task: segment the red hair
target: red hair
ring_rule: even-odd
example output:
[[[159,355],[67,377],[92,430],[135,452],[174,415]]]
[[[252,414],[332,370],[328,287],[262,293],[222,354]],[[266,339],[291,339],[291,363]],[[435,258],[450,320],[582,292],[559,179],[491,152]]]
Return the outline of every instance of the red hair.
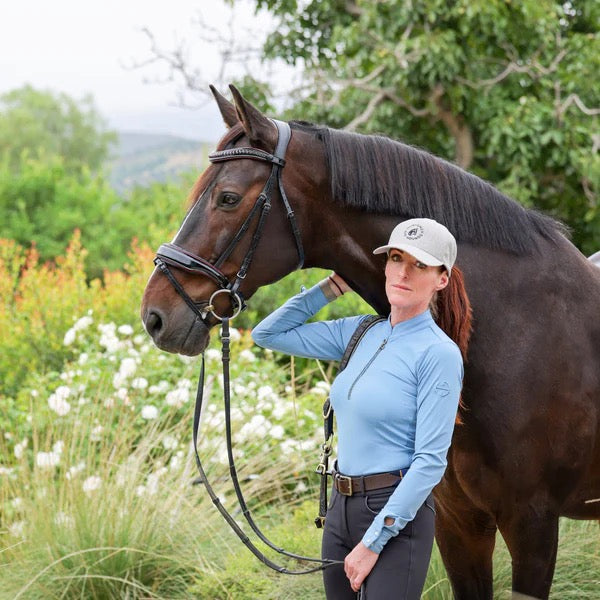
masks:
[[[460,350],[465,364],[467,361],[468,347],[472,329],[472,308],[465,289],[463,272],[458,268],[453,266],[452,274],[446,287],[438,293],[436,301],[437,323],[440,328],[456,343]],[[466,410],[461,397],[459,404],[459,411],[456,422],[461,424],[460,412]]]

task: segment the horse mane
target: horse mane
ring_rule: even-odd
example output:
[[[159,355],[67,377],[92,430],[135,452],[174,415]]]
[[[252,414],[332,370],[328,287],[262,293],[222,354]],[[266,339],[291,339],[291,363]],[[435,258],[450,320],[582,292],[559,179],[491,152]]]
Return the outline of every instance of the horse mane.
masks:
[[[300,121],[291,121],[292,127],[312,132],[323,143],[330,174],[332,198],[344,206],[372,213],[434,219],[446,225],[458,241],[516,253],[527,253],[537,249],[537,235],[555,242],[569,234],[566,226],[551,217],[534,210],[525,208],[482,179],[449,162],[422,150],[382,136],[357,134],[314,125]]]

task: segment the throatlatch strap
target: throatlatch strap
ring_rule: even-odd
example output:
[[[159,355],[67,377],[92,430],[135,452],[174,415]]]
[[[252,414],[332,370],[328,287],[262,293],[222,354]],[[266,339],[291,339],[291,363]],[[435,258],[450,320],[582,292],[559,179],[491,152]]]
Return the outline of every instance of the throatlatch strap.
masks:
[[[324,441],[320,461],[315,471],[321,475],[320,486],[319,513],[315,520],[315,525],[319,528],[324,527],[327,509],[327,486],[328,488],[327,476],[331,474],[329,470],[329,457],[332,451],[333,426],[334,418],[334,412],[329,396],[323,406],[324,432]],[[351,337],[349,342],[340,361],[338,373],[345,369],[352,355],[358,344],[370,327],[386,319],[385,317],[377,315],[369,315],[361,321]]]

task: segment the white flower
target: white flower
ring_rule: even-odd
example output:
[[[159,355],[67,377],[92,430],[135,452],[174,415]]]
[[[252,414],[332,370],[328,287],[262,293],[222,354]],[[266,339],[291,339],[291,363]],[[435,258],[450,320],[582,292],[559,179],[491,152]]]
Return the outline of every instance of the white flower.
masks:
[[[88,495],[97,490],[101,487],[102,481],[100,477],[96,476],[92,476],[85,479],[82,485],[83,491]]]
[[[67,386],[59,386],[55,391],[48,399],[49,408],[55,412],[60,416],[64,416],[69,412],[71,407],[69,403],[66,399],[70,396],[71,392],[70,388]]]
[[[90,436],[90,441],[97,442],[101,441],[104,428],[102,425],[98,425],[92,429]]]
[[[243,425],[239,432],[236,436],[236,440],[242,442],[250,438],[261,438],[267,435],[271,425],[269,421],[264,416],[259,414],[252,417],[250,421]]]
[[[83,365],[87,363],[89,357],[88,353],[84,352],[82,353],[81,353],[78,359],[78,364]]]
[[[256,358],[253,352],[249,349],[244,349],[244,350],[240,352],[239,356],[240,360],[247,362],[255,362]]]
[[[275,438],[276,439],[281,439],[284,435],[285,431],[283,427],[280,425],[276,425],[271,428],[271,437]]]
[[[148,475],[147,480],[146,490],[149,495],[153,495],[157,493],[158,489],[158,485],[160,477],[167,471],[167,467],[162,467],[154,472]]]
[[[145,495],[146,491],[146,487],[142,485],[138,485],[135,490],[136,496],[141,497]]]
[[[117,398],[118,398],[123,401],[127,400],[128,396],[128,392],[126,387],[120,387],[115,394]]]
[[[205,351],[205,359],[210,362],[211,361],[216,361],[214,362],[221,360],[221,353],[218,349],[210,348]]]
[[[47,469],[55,467],[59,464],[60,460],[60,454],[53,452],[38,452],[36,456],[36,465],[41,468]]]
[[[21,442],[15,445],[14,450],[14,454],[17,459],[18,459],[22,458],[24,451],[28,444],[28,439],[24,438]]]
[[[108,409],[110,409],[114,407],[115,403],[115,401],[113,397],[108,397],[104,400],[103,405],[104,407]]]
[[[162,380],[156,385],[149,386],[148,393],[153,395],[167,392],[169,388],[169,384],[166,380]]]
[[[181,388],[177,388],[167,393],[165,400],[167,405],[171,406],[175,406],[176,408],[180,408],[189,401],[189,390]]]
[[[144,389],[148,387],[148,380],[142,377],[137,377],[139,378],[134,378],[131,383],[131,387],[134,389]]]
[[[278,403],[275,407],[272,412],[272,416],[276,419],[280,419],[284,417],[288,411],[287,407],[282,403]]]
[[[171,450],[176,449],[179,443],[178,440],[174,436],[166,435],[165,435],[162,440],[162,444],[165,449],[167,450]]]
[[[151,405],[147,405],[142,408],[141,415],[143,419],[150,420],[154,419],[158,417],[158,410],[155,406]]]
[[[86,466],[84,462],[81,462],[76,465],[70,467],[67,472],[66,475],[66,480],[70,480],[76,475],[84,470]]]
[[[121,343],[117,337],[115,332],[116,330],[116,326],[113,322],[108,324],[101,324],[97,327],[101,333],[101,336],[99,340],[99,344],[106,349],[109,354],[113,353],[121,347]]]
[[[304,481],[300,481],[296,486],[295,491],[294,489],[295,493],[302,493],[307,491],[309,489]]]
[[[316,383],[314,387],[312,387],[310,391],[314,394],[322,396],[327,396],[329,392],[330,388],[330,386],[327,382],[323,381],[320,381]]]
[[[53,452],[59,455],[62,454],[64,447],[64,441],[60,440],[54,443],[52,448]]]
[[[174,470],[178,469],[181,465],[183,461],[184,453],[183,451],[178,451],[171,459],[169,462],[169,469]]]
[[[145,340],[146,339],[144,335],[138,334],[133,338],[133,343],[136,345],[141,345]]]
[[[25,521],[17,521],[13,523],[8,527],[9,534],[14,537],[24,537],[24,533]]]
[[[30,395],[35,398],[39,396],[39,391],[34,389],[35,390],[31,390]]]
[[[131,325],[125,324],[120,326],[119,326],[117,330],[121,335],[124,335],[129,336],[133,334],[133,329]]]
[[[54,518],[54,522],[57,526],[61,526],[67,528],[72,528],[74,525],[74,518],[71,516],[61,511],[56,513]]]
[[[238,329],[232,327],[231,329],[230,327],[230,338],[231,342],[236,342],[240,340],[241,339],[241,335]]]
[[[24,503],[23,502],[22,498],[18,497],[16,497],[11,500],[11,504],[14,509],[18,510],[22,508]]]
[[[63,341],[63,345],[68,346],[70,345],[75,341],[76,337],[76,331],[74,328],[70,328],[65,334]]]
[[[124,358],[121,363],[119,370],[120,374],[125,377],[128,377],[134,374],[137,368],[137,364],[134,358]]]
[[[14,470],[13,468],[3,467],[5,466],[0,465],[0,476],[9,476],[13,474]]]
[[[93,318],[90,316],[85,316],[83,317],[82,317],[74,324],[73,329],[76,331],[80,331],[87,328],[88,327],[93,323]]]

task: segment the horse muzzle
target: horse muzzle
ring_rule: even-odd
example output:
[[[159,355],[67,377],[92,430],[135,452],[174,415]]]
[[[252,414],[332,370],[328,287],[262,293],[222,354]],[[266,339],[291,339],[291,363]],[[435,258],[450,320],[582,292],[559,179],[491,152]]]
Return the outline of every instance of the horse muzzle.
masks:
[[[196,315],[186,310],[185,304],[182,310],[175,310],[168,313],[157,307],[145,307],[142,313],[142,319],[145,329],[152,338],[155,345],[163,351],[191,356],[195,356],[203,352],[208,345],[210,337],[209,332],[211,326],[218,322],[209,316],[202,321]]]

